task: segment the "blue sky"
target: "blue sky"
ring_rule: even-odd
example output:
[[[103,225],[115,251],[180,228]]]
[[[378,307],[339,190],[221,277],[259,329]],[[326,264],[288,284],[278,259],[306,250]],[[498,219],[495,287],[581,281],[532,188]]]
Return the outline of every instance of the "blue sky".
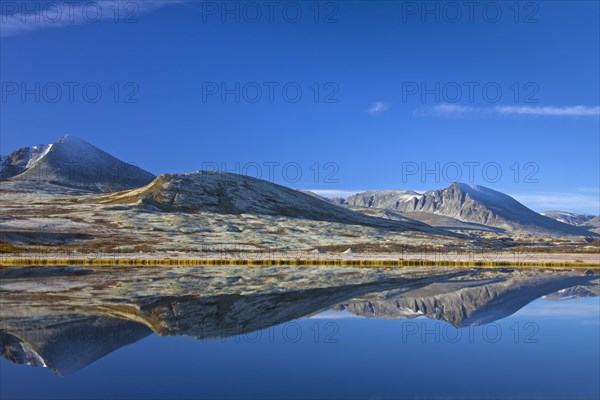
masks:
[[[599,2],[518,2],[482,2],[472,10],[462,2],[429,2],[389,2],[210,2],[112,2],[3,2],[0,12],[1,154],[26,145],[52,142],[65,133],[81,137],[116,156],[157,174],[215,168],[250,174],[290,186],[333,194],[372,189],[438,189],[456,180],[484,185],[511,194],[537,211],[559,208],[598,214],[600,146]]]

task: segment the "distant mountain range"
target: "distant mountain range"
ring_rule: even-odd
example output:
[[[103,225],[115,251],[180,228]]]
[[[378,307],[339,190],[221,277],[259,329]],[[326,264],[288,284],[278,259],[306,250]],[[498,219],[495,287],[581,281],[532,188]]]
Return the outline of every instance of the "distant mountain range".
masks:
[[[539,213],[548,217],[567,224],[577,226],[585,226],[587,222],[588,222],[595,218],[595,216],[590,214],[586,214],[564,211],[551,210],[553,211],[546,211]]]
[[[464,222],[484,225],[518,233],[537,233],[557,235],[585,235],[589,233],[586,229],[574,226],[540,214],[528,208],[511,197],[500,192],[480,186],[460,183],[455,183],[444,189],[429,191],[422,194],[410,191],[372,191],[360,193],[351,196],[343,203],[349,206],[385,209],[409,214],[414,218],[415,213],[423,213],[431,216],[430,222],[435,224],[433,215],[440,215]]]
[[[593,231],[597,224],[597,217],[559,211],[551,211],[540,214],[526,207],[508,195],[480,186],[455,183],[444,189],[429,191],[422,194],[411,191],[387,190],[358,193],[345,200],[333,201],[256,178],[218,171],[202,171],[186,174],[164,174],[158,177],[136,166],[123,162],[83,140],[67,135],[52,144],[27,147],[15,151],[2,159],[0,175],[3,181],[2,191],[27,190],[36,193],[73,195],[83,193],[105,194],[97,198],[100,203],[133,206],[167,212],[269,215],[374,227],[402,231],[409,230],[451,236],[450,231],[504,232],[562,236],[597,236]]]
[[[582,226],[587,226],[591,227],[600,228],[600,216],[597,216],[582,224]]]

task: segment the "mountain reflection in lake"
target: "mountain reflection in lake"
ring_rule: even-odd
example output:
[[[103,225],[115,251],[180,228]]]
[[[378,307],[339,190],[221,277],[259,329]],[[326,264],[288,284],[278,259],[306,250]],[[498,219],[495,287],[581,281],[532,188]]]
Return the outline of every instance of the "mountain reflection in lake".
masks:
[[[399,398],[424,397],[505,397],[598,398],[600,366],[599,276],[591,271],[429,268],[219,267],[105,268],[38,267],[0,269],[0,398],[70,398],[273,397]]]

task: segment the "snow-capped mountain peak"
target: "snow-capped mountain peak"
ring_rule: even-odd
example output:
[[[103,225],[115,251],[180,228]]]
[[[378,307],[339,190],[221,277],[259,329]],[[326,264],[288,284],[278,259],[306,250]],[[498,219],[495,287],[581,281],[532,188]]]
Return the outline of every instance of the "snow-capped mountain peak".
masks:
[[[132,164],[126,163],[118,159],[83,140],[71,135],[63,135],[56,143],[22,148],[11,153],[2,161],[1,178],[31,183],[43,183],[81,189],[93,192],[110,192],[124,190],[142,186],[152,181],[156,177]]]

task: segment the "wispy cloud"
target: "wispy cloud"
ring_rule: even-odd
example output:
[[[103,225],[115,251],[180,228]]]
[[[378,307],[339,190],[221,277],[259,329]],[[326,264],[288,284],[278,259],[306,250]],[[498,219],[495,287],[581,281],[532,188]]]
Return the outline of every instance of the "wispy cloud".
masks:
[[[495,111],[501,114],[541,115],[542,116],[600,116],[600,107],[596,106],[594,107],[579,105],[575,106],[562,106],[564,107],[546,106],[535,107],[529,106],[498,106],[494,107]]]
[[[97,0],[90,2],[53,2],[45,4],[41,2],[13,2],[5,4],[0,15],[0,38],[16,36],[43,29],[63,27],[97,22],[101,20],[115,20],[116,16],[121,23],[126,19],[130,22],[135,22],[139,20],[139,15],[165,6],[181,3],[181,0],[146,0],[142,1],[122,0]]]
[[[582,105],[568,106],[508,106],[478,107],[466,106],[455,104],[439,104],[429,108],[423,108],[416,110],[414,114],[418,116],[425,116],[429,115],[441,117],[445,117],[475,115],[479,116],[496,115],[520,115],[543,116],[574,116],[579,117],[596,116],[600,116],[600,106],[586,106]]]
[[[390,106],[390,105],[382,101],[378,101],[374,103],[366,110],[364,110],[368,113],[372,115],[377,115],[389,110]]]
[[[572,301],[557,301],[539,300],[516,312],[512,317],[534,317],[538,318],[542,317],[561,318],[578,319],[585,318],[598,319],[598,298],[588,298],[586,299],[580,299]]]
[[[579,192],[593,193],[597,193],[596,194],[600,193],[600,187],[579,187],[575,189]]]
[[[514,194],[509,194],[516,200],[537,211],[558,210],[570,211],[589,212],[597,214],[600,206],[600,199],[598,194],[586,194],[579,192],[572,193],[556,192],[550,192],[548,193],[536,193]]]
[[[474,107],[458,105],[456,104],[441,104],[434,107],[433,108],[434,113],[441,116],[448,115],[471,113],[475,111]]]
[[[365,191],[363,190],[346,190],[326,189],[304,189],[304,190],[312,192],[320,196],[328,198],[333,198],[337,197],[346,198],[354,194]]]
[[[365,318],[351,313],[345,310],[341,311],[334,311],[328,310],[305,318],[308,319],[325,319],[329,320],[334,319],[363,319]]]

